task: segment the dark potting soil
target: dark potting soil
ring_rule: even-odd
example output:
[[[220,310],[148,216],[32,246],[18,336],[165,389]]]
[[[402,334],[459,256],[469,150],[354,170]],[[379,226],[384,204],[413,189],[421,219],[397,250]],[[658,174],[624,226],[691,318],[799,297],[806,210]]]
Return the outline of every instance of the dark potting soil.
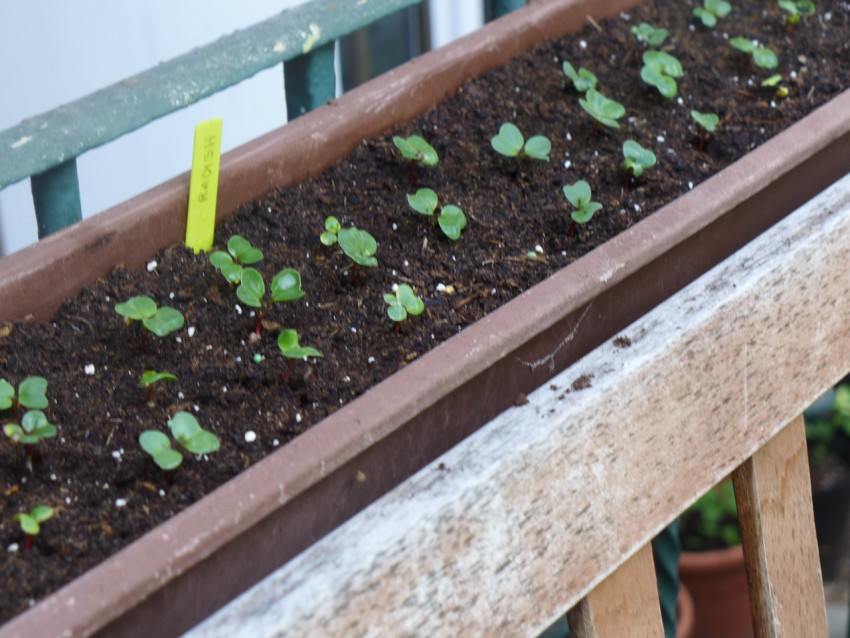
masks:
[[[771,2],[735,2],[733,12],[710,31],[690,17],[695,1],[673,3],[655,2],[616,19],[587,25],[583,33],[547,43],[457,90],[446,102],[412,122],[364,143],[320,178],[276,192],[241,209],[216,230],[218,248],[234,233],[241,234],[266,253],[259,267],[267,278],[286,266],[300,269],[306,297],[293,303],[275,305],[266,312],[261,340],[252,341],[252,314],[206,258],[177,245],[162,252],[140,273],[120,268],[63,305],[51,322],[0,325],[0,366],[2,377],[16,384],[29,374],[48,379],[49,419],[58,426],[58,437],[39,443],[30,473],[21,447],[0,440],[0,580],[3,586],[0,619],[10,618],[195,501],[426,351],[702,181],[846,88],[850,77],[850,4],[819,0],[816,13],[788,31],[783,13]],[[400,159],[390,139],[395,134],[422,134],[440,153],[439,165],[415,170],[415,187],[433,187],[442,202],[461,205],[470,223],[456,244],[407,207],[408,164]],[[137,437],[145,429],[167,430],[166,421],[179,410],[189,411],[221,439],[221,450],[203,460],[188,456],[176,471],[162,472],[140,448]],[[665,48],[682,60],[686,75],[678,81],[681,101],[665,99],[638,78],[643,49],[628,29],[644,20],[671,30]],[[115,303],[142,293],[182,311],[187,325],[175,336],[148,339],[142,352],[138,325],[128,328],[114,310]],[[578,104],[578,96],[560,69],[563,59],[597,74],[600,91],[628,108],[619,130],[596,126]],[[379,267],[354,271],[338,247],[328,248],[318,242],[324,219],[330,213],[375,235]],[[552,140],[551,162],[517,161],[495,154],[488,141],[505,121],[514,121],[526,135],[545,134]],[[768,74],[729,46],[726,38],[738,35],[753,37],[777,50],[787,98],[759,85]],[[388,318],[383,297],[394,283],[409,283],[425,301],[426,312],[396,327]],[[573,227],[562,186],[585,178],[604,207],[585,227]],[[297,328],[302,344],[320,348],[325,358],[294,363],[289,384],[283,382],[288,363],[278,352],[275,338],[281,328]],[[621,145],[629,138],[656,152],[658,164],[638,180],[623,178]],[[58,508],[28,551],[13,514],[42,503]],[[175,373],[179,381],[156,388],[156,404],[149,408],[137,378],[147,368]],[[721,124],[702,146],[689,110],[718,113]],[[7,410],[2,423],[21,417]]]

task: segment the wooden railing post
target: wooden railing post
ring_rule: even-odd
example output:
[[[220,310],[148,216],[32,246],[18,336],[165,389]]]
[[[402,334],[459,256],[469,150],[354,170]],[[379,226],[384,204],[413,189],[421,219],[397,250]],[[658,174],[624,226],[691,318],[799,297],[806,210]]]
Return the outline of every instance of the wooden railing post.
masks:
[[[827,636],[825,605],[813,516],[804,422],[800,415],[734,472],[733,477],[742,535],[755,637],[770,637]]]
[[[335,43],[331,42],[315,49],[304,55],[284,63],[284,82],[287,111],[287,117],[290,121],[324,104],[335,96],[336,82],[334,66]]]
[[[617,638],[624,635],[624,628],[628,628],[628,636],[636,638],[657,638],[664,635],[651,545],[647,544],[598,585],[567,614],[572,636],[576,638]]]
[[[32,175],[30,180],[34,206],[37,220],[38,236],[42,238],[81,220],[81,211],[80,194],[76,163],[76,160],[72,158],[42,173]]]

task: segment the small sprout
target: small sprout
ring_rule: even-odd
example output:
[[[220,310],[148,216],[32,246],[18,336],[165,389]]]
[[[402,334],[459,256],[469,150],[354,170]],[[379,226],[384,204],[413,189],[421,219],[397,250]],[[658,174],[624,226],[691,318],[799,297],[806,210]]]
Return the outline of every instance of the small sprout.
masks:
[[[592,201],[592,192],[588,183],[583,180],[579,180],[575,184],[564,186],[563,191],[566,198],[575,209],[571,212],[571,217],[574,222],[580,224],[585,224],[590,221],[594,214],[603,207],[599,202]]]
[[[147,331],[152,332],[158,336],[163,337],[184,326],[184,316],[177,310],[167,306],[158,307],[152,299],[146,296],[137,296],[115,305],[115,312],[122,316],[128,324],[132,321],[141,321],[145,329],[142,335],[141,349],[144,350],[146,339]]]
[[[810,16],[814,14],[816,9],[814,3],[810,0],[778,0],[778,6],[789,14],[786,18],[786,21],[790,32],[802,17]]]
[[[339,220],[334,216],[328,216],[325,221],[325,231],[320,234],[320,241],[327,246],[332,246],[337,243],[337,236],[341,228]]]
[[[300,345],[297,331],[293,329],[286,329],[281,331],[278,337],[278,346],[282,355],[290,360],[284,373],[284,381],[288,385],[291,375],[294,362],[299,359],[305,360],[309,357],[323,357],[323,353],[315,348]]]
[[[692,110],[690,113],[692,118],[698,123],[701,128],[699,132],[699,150],[703,150],[708,135],[714,132],[719,123],[719,117],[714,113],[702,113],[696,110]]]
[[[17,404],[29,409],[44,409],[49,405],[46,396],[47,381],[42,377],[32,376],[26,378],[19,384],[17,396]],[[0,379],[0,410],[9,409],[15,405],[15,393],[14,386],[5,380]]]
[[[338,234],[338,242],[344,253],[355,263],[365,267],[376,267],[378,262],[374,255],[377,249],[377,243],[373,236],[365,230],[361,230],[353,226],[351,228],[341,229]]]
[[[217,436],[210,432],[201,428],[194,416],[190,413],[181,411],[176,413],[173,418],[167,422],[172,435],[179,445],[192,454],[200,455],[213,453],[220,448],[220,441]],[[173,448],[169,437],[160,431],[146,430],[139,437],[139,442],[144,451],[151,455],[155,463],[163,470],[172,470],[176,468],[182,463],[183,457],[180,451]]]
[[[522,156],[543,161],[549,161],[549,155],[551,148],[551,143],[546,137],[539,135],[533,136],[526,141],[518,128],[513,123],[507,122],[502,124],[498,134],[491,138],[491,145],[500,155],[519,158],[522,151]]]
[[[656,87],[660,94],[670,100],[676,96],[678,88],[675,79],[683,76],[683,69],[678,59],[668,53],[661,51],[646,51],[643,55],[644,65],[641,70],[640,75],[644,82]]]
[[[166,372],[162,372],[151,370],[146,370],[140,375],[139,386],[147,389],[147,405],[152,407],[155,403],[153,397],[153,388],[155,384],[161,381],[170,381],[174,382],[178,379],[174,374]]]
[[[745,53],[751,54],[753,60],[758,67],[766,69],[775,69],[778,65],[778,59],[776,53],[771,49],[760,44],[756,41],[746,38],[740,37],[736,37],[729,40],[730,45],[734,48]]]
[[[726,16],[731,10],[731,5],[724,0],[703,0],[704,7],[693,8],[693,15],[699,18],[705,27],[712,28],[717,25],[717,18]]]
[[[395,322],[401,322],[405,320],[409,314],[414,315],[418,315],[423,312],[425,307],[422,299],[416,295],[411,286],[407,284],[400,284],[394,294],[388,293],[384,294],[384,301],[388,304],[387,313],[390,318]]]
[[[585,98],[579,98],[580,106],[598,122],[610,128],[619,128],[619,124],[617,120],[624,116],[626,111],[623,105],[613,100],[607,98],[594,89],[589,89],[585,95]]]
[[[252,246],[249,241],[238,235],[232,235],[228,241],[227,246],[227,252],[221,251],[216,251],[209,255],[209,259],[213,266],[217,268],[230,283],[235,284],[240,283],[243,266],[257,263],[263,259],[263,252]]]
[[[666,38],[668,34],[668,30],[661,28],[655,28],[651,25],[645,22],[631,28],[631,33],[636,36],[638,40],[643,42],[651,46],[660,46]]]
[[[4,426],[4,432],[9,439],[14,443],[29,446],[35,445],[43,439],[55,437],[57,432],[55,426],[49,423],[45,414],[40,410],[29,410],[24,414],[20,424],[14,423],[9,423]]]
[[[625,141],[622,147],[624,158],[622,165],[628,175],[629,171],[637,179],[641,177],[644,170],[656,165],[656,156],[651,150],[643,148],[640,144],[635,141],[630,139]]]
[[[461,209],[454,205],[448,205],[441,208],[439,219],[434,215],[439,202],[436,194],[432,189],[422,188],[412,195],[408,194],[407,199],[411,208],[415,211],[431,218],[432,224],[438,223],[443,233],[453,241],[458,241],[462,231],[467,225],[467,218]]]
[[[773,87],[778,85],[782,80],[782,74],[774,74],[763,80],[760,84],[763,87]]]
[[[12,519],[19,524],[21,529],[26,536],[25,549],[28,552],[31,548],[33,538],[40,533],[40,525],[54,516],[54,508],[42,504],[35,507],[31,511],[14,514]]]
[[[405,158],[410,160],[409,177],[409,182],[411,187],[413,186],[415,165],[417,162],[427,166],[433,166],[437,164],[439,160],[436,150],[423,138],[417,135],[412,135],[406,138],[398,136],[393,136],[393,142]]]
[[[262,274],[254,268],[245,268],[242,273],[241,282],[236,291],[238,298],[247,305],[258,309],[255,333],[258,337],[261,333],[263,316],[268,303],[265,297],[266,289]],[[273,278],[270,285],[271,297],[271,302],[287,302],[297,300],[305,295],[301,287],[301,280],[300,273],[292,268],[286,268],[277,273]]]
[[[562,67],[564,73],[572,82],[575,89],[580,93],[584,93],[590,89],[595,89],[597,85],[597,78],[593,73],[582,67],[577,72],[569,61],[564,61]]]

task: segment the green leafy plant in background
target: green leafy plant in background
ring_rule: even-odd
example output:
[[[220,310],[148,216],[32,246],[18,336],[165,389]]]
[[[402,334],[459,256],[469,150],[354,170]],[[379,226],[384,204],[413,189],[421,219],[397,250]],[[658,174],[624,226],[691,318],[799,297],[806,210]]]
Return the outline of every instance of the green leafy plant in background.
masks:
[[[424,310],[425,306],[423,300],[417,296],[411,286],[407,284],[401,284],[394,287],[394,293],[384,293],[384,301],[388,305],[387,312],[388,316],[395,322],[397,331],[400,323],[406,320],[408,315],[420,315]]]
[[[703,113],[696,110],[691,110],[690,114],[692,118],[700,127],[699,134],[699,150],[703,150],[706,141],[709,134],[714,133],[719,123],[719,118],[717,114],[713,113]]]
[[[171,373],[151,370],[146,370],[140,375],[139,386],[147,389],[147,405],[151,407],[155,406],[153,391],[155,384],[165,381],[175,382],[177,379],[176,375]]]
[[[814,3],[810,0],[778,0],[778,6],[783,10],[787,12],[786,21],[789,33],[793,32],[794,26],[800,21],[802,17],[807,17],[813,15],[816,10]]]
[[[180,447],[192,454],[199,455],[210,454],[220,449],[220,440],[216,435],[202,428],[195,417],[187,412],[180,411],[175,414],[167,423],[172,435]],[[146,430],[138,437],[141,448],[150,455],[158,466],[164,470],[172,470],[178,467],[183,461],[183,455],[179,450],[172,447],[171,439],[164,433],[156,430]]]
[[[41,524],[53,517],[55,512],[53,508],[43,504],[39,504],[28,512],[22,512],[14,514],[12,520],[18,523],[26,538],[25,543],[25,551],[31,550],[33,539],[41,532]]]
[[[462,209],[454,205],[448,205],[441,207],[439,216],[434,215],[439,203],[436,193],[431,188],[421,188],[414,194],[408,194],[407,199],[410,207],[415,211],[423,215],[430,217],[432,225],[437,224],[448,238],[454,241],[458,240],[463,230],[467,225],[467,219]]]
[[[631,33],[640,41],[654,47],[660,46],[664,42],[669,32],[663,28],[656,28],[648,23],[644,22],[631,28]]]
[[[435,149],[423,138],[417,135],[412,135],[406,138],[398,136],[393,136],[393,143],[401,153],[403,157],[410,161],[409,176],[409,183],[412,188],[414,183],[415,171],[415,164],[419,163],[425,166],[433,166],[438,163],[439,157]]]
[[[227,245],[227,251],[216,251],[210,254],[209,260],[232,285],[240,283],[244,266],[254,264],[264,259],[262,251],[252,246],[248,240],[238,235],[234,235],[229,238]]]
[[[598,82],[597,77],[590,71],[583,67],[576,70],[569,61],[564,61],[562,65],[563,72],[571,81],[575,90],[580,93],[584,93],[590,89],[595,89]]]
[[[671,99],[677,95],[678,89],[676,78],[682,77],[683,73],[682,65],[676,57],[663,51],[644,51],[642,58],[644,64],[639,74],[644,82],[656,88],[663,97]]]
[[[729,40],[729,44],[734,48],[739,51],[749,54],[754,62],[759,68],[768,69],[775,69],[778,65],[778,58],[775,52],[771,49],[761,44],[754,40],[742,37],[734,37]]]
[[[850,384],[841,384],[835,388],[831,411],[813,418],[807,418],[805,426],[809,453],[812,465],[825,463],[832,455],[837,454],[842,447],[841,442],[850,443]]]
[[[347,229],[342,229],[337,217],[329,216],[325,221],[325,231],[321,233],[320,239],[325,246],[332,246],[338,243],[343,251],[353,263],[352,278],[352,285],[357,286],[358,282],[356,267],[358,265],[366,267],[376,267],[378,262],[375,256],[377,249],[377,242],[371,234],[354,226]]]
[[[312,347],[300,345],[297,331],[293,329],[283,329],[278,336],[278,346],[282,355],[289,360],[284,373],[284,381],[288,385],[291,377],[293,366],[295,361],[300,359],[305,360],[310,357],[315,358],[319,358],[323,357],[323,353],[317,349]]]
[[[604,96],[595,89],[589,89],[586,93],[584,98],[579,98],[579,102],[582,108],[595,119],[594,126],[595,131],[598,122],[608,127],[618,129],[619,125],[618,120],[624,116],[626,111],[623,105]]]
[[[626,187],[627,187],[629,173],[636,179],[639,179],[645,170],[652,167],[656,164],[656,157],[654,152],[641,146],[637,141],[629,139],[624,142],[622,148],[624,159],[622,166],[626,173]]]
[[[549,154],[551,150],[551,143],[545,136],[539,135],[533,136],[526,141],[519,129],[513,123],[507,122],[502,124],[497,135],[491,138],[491,145],[499,154],[513,158],[527,157],[542,161],[549,161]]]
[[[571,219],[578,224],[584,224],[588,223],[596,212],[602,208],[602,204],[592,200],[592,191],[590,185],[584,180],[579,180],[571,185],[564,186],[563,191],[566,198],[574,209],[571,213]]]
[[[713,28],[717,23],[717,19],[728,15],[731,10],[731,5],[724,0],[704,0],[703,7],[698,7],[693,9],[693,15],[699,18],[704,26],[708,28]]]
[[[247,305],[257,309],[257,317],[254,332],[257,336],[261,335],[263,318],[268,306],[269,301],[266,297],[266,287],[261,273],[253,268],[245,268],[242,273],[241,282],[236,291],[238,298]],[[285,268],[274,275],[269,285],[271,296],[269,300],[276,303],[294,301],[304,296],[302,288],[300,272],[293,268]]]
[[[133,321],[140,321],[144,329],[142,333],[141,350],[144,352],[147,334],[151,332],[158,336],[163,337],[183,327],[185,320],[183,315],[176,309],[166,306],[158,307],[155,301],[149,297],[143,295],[133,297],[126,301],[115,305],[115,312],[125,318],[125,322],[129,324]]]
[[[737,510],[732,481],[727,479],[710,490],[685,512],[683,518],[681,539],[683,548],[693,551],[730,547],[740,544],[741,540],[737,514]]]

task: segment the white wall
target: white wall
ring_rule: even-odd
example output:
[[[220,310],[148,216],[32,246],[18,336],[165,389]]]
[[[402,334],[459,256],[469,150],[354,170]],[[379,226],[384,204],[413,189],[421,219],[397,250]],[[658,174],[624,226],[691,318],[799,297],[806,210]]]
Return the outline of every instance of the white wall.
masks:
[[[238,3],[231,0],[142,0],[116,2],[111,0],[0,0],[0,130],[5,130],[29,116],[39,114],[139,72],[235,30],[256,23],[304,0],[254,0]],[[81,155],[77,161],[84,218],[88,217],[189,169],[195,124],[216,115],[224,120],[222,151],[229,150],[286,122],[281,69],[278,65],[228,90],[157,121],[110,144]],[[37,240],[37,232],[28,179],[0,191],[0,254],[8,254]],[[435,47],[481,25],[481,0],[430,0]]]

